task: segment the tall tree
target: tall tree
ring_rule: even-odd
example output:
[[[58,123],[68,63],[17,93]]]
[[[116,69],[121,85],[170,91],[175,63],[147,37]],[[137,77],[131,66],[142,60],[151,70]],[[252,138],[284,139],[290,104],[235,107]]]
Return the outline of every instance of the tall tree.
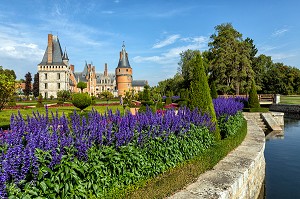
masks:
[[[26,96],[29,96],[32,90],[31,86],[32,78],[31,74],[29,71],[25,76],[25,89],[23,91]]]
[[[0,110],[2,110],[6,104],[10,99],[13,95],[15,91],[15,80],[13,76],[12,75],[8,75],[1,73],[0,74]]]
[[[183,87],[187,89],[190,85],[192,80],[193,80],[193,68],[194,66],[193,61],[196,55],[201,53],[200,52],[199,50],[191,50],[189,49],[181,53],[180,54],[180,60],[178,69],[179,75],[180,73],[183,78]]]
[[[216,26],[215,29],[218,32],[210,36],[212,41],[209,44],[209,50],[211,53],[211,76],[212,80],[216,82],[218,90],[220,90],[226,93],[233,91],[237,94],[239,94],[241,88],[244,89],[245,85],[250,85],[251,79],[253,75],[253,71],[251,67],[251,63],[250,54],[252,49],[248,42],[243,41],[242,34],[237,31],[233,27],[230,23],[227,23]]]
[[[201,56],[199,51],[199,53],[193,58],[192,64],[193,62],[193,79],[190,86],[191,95],[190,96],[190,108],[193,109],[197,108],[201,111],[210,115],[212,119],[212,122],[214,122],[216,126],[216,128],[215,135],[217,139],[220,139],[220,135],[219,128],[218,128],[216,116],[212,99],[208,82],[208,79],[206,75]]]
[[[38,97],[39,95],[39,75],[37,72],[34,76],[34,80],[32,92],[33,92],[34,97]]]
[[[4,74],[8,76],[11,75],[14,80],[16,79],[16,75],[14,71],[15,70],[3,69],[2,65],[1,67],[0,65],[0,73]]]

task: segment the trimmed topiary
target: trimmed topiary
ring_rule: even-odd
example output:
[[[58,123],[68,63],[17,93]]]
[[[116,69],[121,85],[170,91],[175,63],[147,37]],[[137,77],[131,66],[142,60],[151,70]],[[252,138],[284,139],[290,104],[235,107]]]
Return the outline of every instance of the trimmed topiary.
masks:
[[[217,140],[221,139],[219,128],[218,128],[216,116],[212,99],[210,92],[210,87],[209,89],[208,81],[203,64],[203,62],[200,53],[198,53],[195,57],[193,61],[194,65],[193,70],[193,79],[190,86],[190,102],[189,106],[192,110],[196,108],[197,108],[204,113],[210,114],[212,122],[214,122],[216,126],[215,135],[215,136]]]
[[[37,108],[40,107],[44,107],[43,102],[42,103],[43,99],[43,98],[41,94],[39,94],[36,106]]]
[[[253,79],[252,82],[250,90],[248,102],[249,102],[249,108],[260,108],[260,105],[257,93],[255,82]]]
[[[214,80],[211,85],[211,95],[212,99],[214,99],[218,98],[218,95],[216,87]]]
[[[75,93],[77,94],[73,94],[72,99],[72,104],[76,107],[80,109],[82,111],[86,108],[91,105],[92,101],[91,97],[86,93]]]

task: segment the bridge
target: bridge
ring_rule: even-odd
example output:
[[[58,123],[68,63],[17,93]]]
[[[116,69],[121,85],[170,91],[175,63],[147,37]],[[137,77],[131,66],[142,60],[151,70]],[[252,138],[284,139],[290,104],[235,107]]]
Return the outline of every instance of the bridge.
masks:
[[[261,105],[270,105],[274,103],[276,103],[276,95],[274,94],[258,94],[258,98]],[[224,98],[235,97],[248,97],[248,95],[220,95],[220,97],[226,97]]]

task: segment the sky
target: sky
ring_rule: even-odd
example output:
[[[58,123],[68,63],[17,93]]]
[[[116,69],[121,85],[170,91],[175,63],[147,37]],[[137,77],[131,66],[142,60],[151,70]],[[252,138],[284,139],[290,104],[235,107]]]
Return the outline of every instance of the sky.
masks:
[[[148,80],[150,86],[155,86],[158,82],[174,76],[178,70],[180,58],[180,53],[188,49],[201,51],[208,50],[208,43],[211,35],[215,33],[215,27],[223,23],[231,23],[236,30],[242,33],[244,39],[248,37],[253,39],[259,54],[264,54],[272,57],[273,62],[281,62],[287,65],[300,68],[300,0],[253,0],[249,1],[243,0],[144,0],[33,0],[1,0],[0,5],[0,65],[5,69],[14,69],[18,79],[25,79],[25,73],[30,72],[33,76],[37,71],[37,66],[42,60],[47,44],[48,34],[57,35],[63,50],[67,50],[70,64],[75,65],[75,71],[81,72],[86,62],[96,66],[96,71],[103,73],[105,63],[108,63],[108,72],[113,73],[118,64],[119,56],[124,41],[133,73],[133,80]]]

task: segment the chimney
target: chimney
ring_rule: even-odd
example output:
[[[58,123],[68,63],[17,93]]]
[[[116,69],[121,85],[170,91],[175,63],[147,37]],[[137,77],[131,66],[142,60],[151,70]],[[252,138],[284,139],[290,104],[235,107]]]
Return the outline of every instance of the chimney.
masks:
[[[105,63],[104,76],[108,76],[107,67],[107,63]]]
[[[52,34],[48,34],[48,53],[47,51],[48,55],[48,59],[47,62],[51,64],[53,61],[53,36]]]
[[[71,71],[74,72],[74,65],[72,63],[70,66]]]

